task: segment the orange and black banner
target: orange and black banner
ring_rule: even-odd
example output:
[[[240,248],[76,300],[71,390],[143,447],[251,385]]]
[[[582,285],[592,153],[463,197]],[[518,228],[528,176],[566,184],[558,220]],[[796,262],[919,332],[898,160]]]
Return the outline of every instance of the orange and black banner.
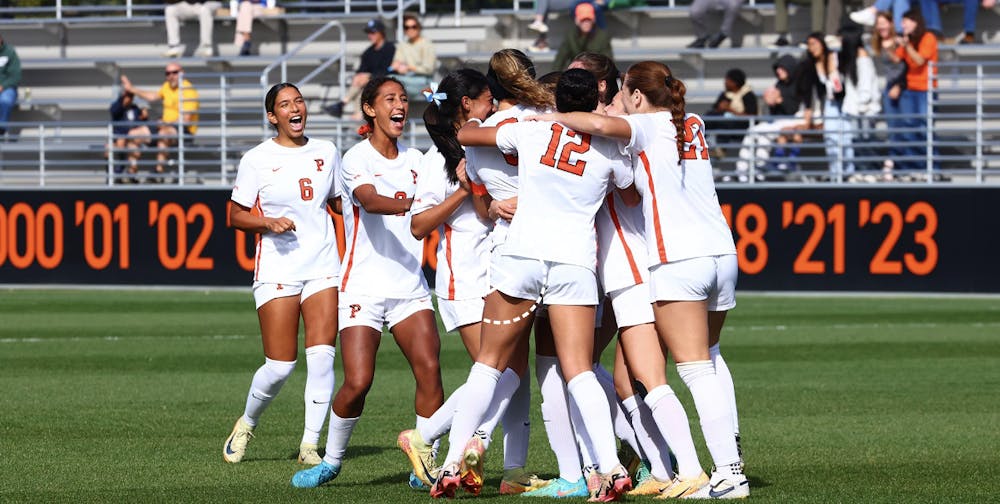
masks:
[[[994,256],[1000,245],[996,224],[991,224],[991,203],[1000,200],[1000,187],[839,187],[756,187],[719,189],[723,212],[734,231],[740,265],[739,289],[789,291],[1000,292],[1000,263]],[[109,190],[38,190],[0,190],[0,284],[64,284],[245,286],[251,283],[255,239],[227,226],[229,189]],[[425,246],[428,269],[433,268],[436,237],[431,237]]]

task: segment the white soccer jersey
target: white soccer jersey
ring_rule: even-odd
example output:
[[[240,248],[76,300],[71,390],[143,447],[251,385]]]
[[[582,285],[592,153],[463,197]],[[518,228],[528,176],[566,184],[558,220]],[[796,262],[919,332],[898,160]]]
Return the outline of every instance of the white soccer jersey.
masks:
[[[488,240],[489,226],[478,218],[470,198],[466,198],[438,229],[439,235],[435,288],[435,292],[440,299],[459,300],[482,298],[489,293],[488,267],[490,254]],[[460,184],[449,182],[445,169],[445,159],[433,144],[425,154],[416,187],[416,197],[410,211],[414,216],[441,203],[458,190]]]
[[[697,115],[687,114],[684,121],[690,137],[684,144],[685,163],[679,165],[676,138],[677,133],[670,112],[663,111],[650,114],[635,114],[622,117],[630,124],[632,135],[626,147],[636,161],[636,187],[642,193],[649,266],[690,258],[736,253],[731,232],[722,214],[715,188],[712,169],[704,139],[704,123]]]
[[[596,246],[595,216],[612,184],[623,189],[633,183],[633,171],[626,157],[620,152],[618,143],[609,139],[576,132],[556,122],[520,122],[499,127],[496,136],[497,146],[505,153],[517,152],[519,156],[519,179],[520,183],[518,205],[502,254],[577,265],[596,271]]]
[[[347,246],[343,260],[341,291],[381,298],[410,299],[430,294],[422,272],[423,242],[415,239],[410,230],[410,212],[393,215],[370,214],[362,208],[354,196],[355,189],[366,184],[373,185],[379,195],[402,199],[414,197],[422,156],[419,150],[406,147],[402,142],[398,142],[399,154],[395,159],[387,159],[372,147],[368,140],[363,140],[345,153],[343,161],[343,213]]]
[[[491,197],[496,200],[505,200],[518,195],[518,155],[514,154],[504,154],[494,147],[468,147],[466,151],[466,168],[469,179],[474,184],[485,188]],[[488,127],[517,122],[523,117],[538,113],[535,109],[519,105],[494,113],[482,123]],[[497,247],[505,241],[509,224],[505,219],[498,218],[494,224],[494,229],[491,235],[492,247]],[[474,185],[474,192],[478,189]]]
[[[627,287],[643,283],[648,279],[648,265],[644,235],[644,220],[641,206],[628,207],[622,200],[615,190],[606,197],[596,216],[598,244],[598,276],[605,294]]]
[[[260,234],[255,251],[254,281],[273,283],[300,281],[339,275],[340,262],[332,217],[327,212],[327,201],[339,195],[339,181],[341,166],[340,154],[332,142],[310,138],[304,146],[292,148],[282,146],[272,140],[268,140],[248,151],[241,159],[231,196],[232,201],[247,208],[255,208],[265,217],[287,217],[295,223],[295,230],[279,234],[267,232]]]

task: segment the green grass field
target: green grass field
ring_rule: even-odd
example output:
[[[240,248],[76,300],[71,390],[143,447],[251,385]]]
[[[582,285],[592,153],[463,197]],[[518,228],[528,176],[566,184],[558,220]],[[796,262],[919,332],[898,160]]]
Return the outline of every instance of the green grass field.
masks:
[[[0,290],[0,502],[425,502],[428,497],[405,486],[408,464],[394,443],[397,432],[413,425],[411,374],[391,338],[383,339],[375,383],[340,477],[322,489],[303,491],[290,487],[302,425],[304,361],[262,419],[244,462],[235,466],[222,463],[221,446],[241,411],[252,373],[263,360],[250,292]],[[730,316],[723,340],[723,350],[735,377],[747,467],[754,502],[998,502],[1000,449],[1000,299],[881,297],[781,297],[744,295]],[[466,376],[470,363],[456,334],[443,337],[442,358],[446,391],[453,390]],[[551,477],[556,467],[535,407],[529,468]],[[482,497],[492,502],[515,502],[498,494],[501,443],[494,443],[487,464],[488,480]],[[691,415],[694,406],[671,368],[671,380]],[[697,444],[703,444],[696,422],[692,425]],[[702,464],[712,463],[703,449]]]

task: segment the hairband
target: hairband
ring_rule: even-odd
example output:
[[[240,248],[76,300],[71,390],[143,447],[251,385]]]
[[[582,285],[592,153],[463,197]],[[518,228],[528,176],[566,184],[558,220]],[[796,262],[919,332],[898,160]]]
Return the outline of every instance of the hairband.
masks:
[[[448,95],[443,92],[437,92],[437,83],[431,82],[428,89],[423,91],[423,95],[424,95],[428,103],[433,102],[436,106],[440,107],[442,101],[447,99]]]

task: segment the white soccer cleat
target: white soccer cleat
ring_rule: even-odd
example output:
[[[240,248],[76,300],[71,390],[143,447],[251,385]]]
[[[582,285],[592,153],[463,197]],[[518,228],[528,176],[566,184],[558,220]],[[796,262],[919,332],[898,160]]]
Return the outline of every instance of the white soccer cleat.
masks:
[[[299,448],[298,463],[306,465],[317,465],[322,462],[322,458],[318,452],[318,445],[310,443],[302,443]]]
[[[722,470],[717,469],[713,470],[709,483],[693,493],[686,495],[685,498],[700,499],[737,499],[749,497],[750,491],[748,480],[743,472],[741,463],[734,463]]]
[[[237,463],[241,461],[245,454],[248,443],[254,437],[253,432],[253,428],[246,423],[241,416],[236,422],[230,435],[225,442],[223,450],[223,457],[226,462],[231,463]]]

